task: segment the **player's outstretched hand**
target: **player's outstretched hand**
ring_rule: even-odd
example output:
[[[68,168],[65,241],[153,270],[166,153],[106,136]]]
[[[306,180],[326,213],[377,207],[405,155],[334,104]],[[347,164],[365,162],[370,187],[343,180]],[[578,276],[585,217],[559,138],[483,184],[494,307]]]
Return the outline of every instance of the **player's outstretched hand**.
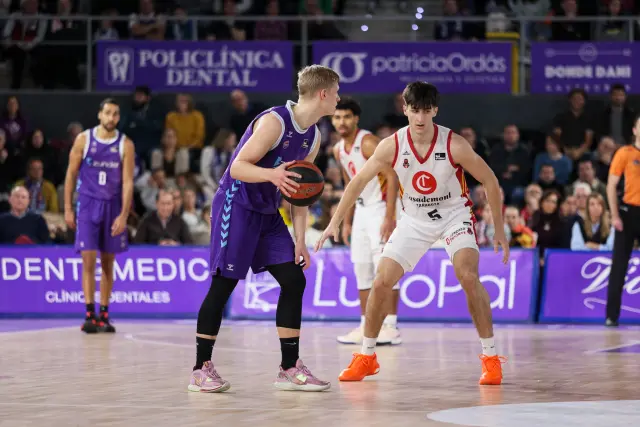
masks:
[[[494,237],[494,252],[497,254],[501,246],[503,253],[503,263],[506,265],[509,259],[510,251],[509,244],[507,240],[505,235],[504,230],[496,230]]]
[[[395,219],[385,217],[385,218],[381,226],[380,233],[382,242],[386,244],[390,237],[396,226],[396,222]]]
[[[311,261],[309,252],[304,243],[300,244],[296,244],[295,249],[295,262],[302,267],[303,271],[309,268]]]
[[[126,227],[127,219],[128,218],[121,216],[123,215],[119,215],[114,221],[111,228],[111,236],[114,237],[123,233]]]
[[[324,231],[320,238],[317,242],[314,248],[315,252],[318,252],[323,246],[325,242],[329,237],[333,237],[335,242],[339,242],[340,236],[339,227],[340,226],[336,224],[334,225],[332,220],[329,225]]]
[[[299,183],[295,182],[292,178],[302,178],[299,174],[292,172],[286,170],[286,168],[296,162],[292,161],[290,162],[282,163],[281,165],[271,171],[272,175],[269,180],[279,189],[281,193],[290,198],[292,193],[294,195],[299,187]]]
[[[69,211],[65,210],[64,217],[65,222],[70,229],[74,230],[76,226],[75,221],[75,216],[73,212],[74,211]]]

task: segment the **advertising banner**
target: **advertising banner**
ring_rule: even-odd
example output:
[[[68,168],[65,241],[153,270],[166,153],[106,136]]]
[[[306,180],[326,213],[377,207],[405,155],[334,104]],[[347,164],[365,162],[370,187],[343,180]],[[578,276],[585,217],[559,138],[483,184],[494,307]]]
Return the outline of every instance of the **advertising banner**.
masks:
[[[540,321],[549,322],[589,322],[604,323],[609,275],[611,267],[611,252],[549,250],[546,255],[543,299],[541,304]],[[640,252],[634,252],[630,260],[622,297],[621,320],[640,324],[640,272],[638,268],[640,264]]]
[[[189,92],[227,92],[234,89],[257,92],[290,92],[292,88],[293,62],[292,42],[261,42],[245,41],[241,42],[151,41],[124,40],[126,41],[97,41],[97,70],[96,89],[101,90],[132,90],[139,85],[145,85],[154,91]]]
[[[340,87],[342,93],[393,93],[402,91],[406,84],[416,80],[422,80],[436,85],[442,93],[511,93],[512,85],[512,45],[508,43],[458,42],[436,43],[350,42],[313,42],[313,56],[314,62],[334,69],[341,76]]]
[[[404,320],[465,321],[470,320],[465,295],[454,274],[453,268],[445,251],[441,249],[435,249],[428,252],[418,264],[413,272],[406,275],[401,279],[399,317]],[[480,261],[480,279],[486,287],[490,296],[494,320],[508,322],[524,322],[532,320],[537,294],[536,280],[537,266],[536,251],[514,250],[507,266],[501,263],[502,254],[496,254],[492,251],[482,251]],[[308,319],[338,320],[345,319],[360,319],[358,292],[348,249],[332,249],[313,254],[313,262],[306,272],[307,282],[303,303],[303,318]],[[276,281],[266,272],[258,275],[249,275],[246,281],[239,284],[231,297],[229,316],[236,319],[275,319],[277,303],[280,290]]]
[[[635,66],[636,72],[640,67],[640,49],[637,44],[624,42],[553,42],[551,43],[532,43],[531,50],[531,93],[560,93],[565,94],[574,88],[580,88],[591,94],[604,94],[609,92],[612,84],[620,83],[624,85],[628,93],[638,93],[639,84],[634,84],[632,72]]]
[[[208,248],[133,247],[127,253],[117,255],[114,270],[114,289],[111,300],[110,310],[115,313],[162,315],[196,314],[209,288],[210,278],[208,266],[209,252]],[[24,313],[46,315],[82,313],[85,302],[81,284],[82,258],[70,247],[40,246],[36,247],[20,246],[0,246],[0,313]],[[100,262],[98,257],[96,272],[97,291],[94,300],[99,301]]]

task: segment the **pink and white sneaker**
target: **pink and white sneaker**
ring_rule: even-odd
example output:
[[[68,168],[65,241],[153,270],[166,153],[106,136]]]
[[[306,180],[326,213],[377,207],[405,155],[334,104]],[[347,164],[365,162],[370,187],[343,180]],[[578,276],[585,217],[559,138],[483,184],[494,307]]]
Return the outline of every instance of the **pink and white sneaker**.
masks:
[[[227,381],[222,379],[215,369],[211,361],[206,361],[201,369],[193,371],[192,373],[188,390],[194,392],[212,393],[223,392],[230,388],[230,383]]]
[[[320,380],[313,375],[299,358],[296,365],[290,369],[284,370],[280,366],[280,371],[274,383],[275,387],[281,390],[292,391],[323,391],[330,388],[330,382]]]

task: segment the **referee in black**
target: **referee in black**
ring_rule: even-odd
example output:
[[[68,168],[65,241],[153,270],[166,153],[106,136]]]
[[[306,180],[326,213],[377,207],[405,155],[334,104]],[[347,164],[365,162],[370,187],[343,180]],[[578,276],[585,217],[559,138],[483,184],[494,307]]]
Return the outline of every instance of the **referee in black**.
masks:
[[[635,118],[633,131],[634,137],[633,144],[622,147],[614,155],[610,167],[607,185],[607,196],[611,212],[612,223],[615,229],[615,235],[611,270],[609,279],[605,326],[618,327],[621,308],[623,288],[633,247],[636,239],[640,238],[640,116]],[[622,176],[624,176],[624,192],[620,206],[618,206],[617,187]]]

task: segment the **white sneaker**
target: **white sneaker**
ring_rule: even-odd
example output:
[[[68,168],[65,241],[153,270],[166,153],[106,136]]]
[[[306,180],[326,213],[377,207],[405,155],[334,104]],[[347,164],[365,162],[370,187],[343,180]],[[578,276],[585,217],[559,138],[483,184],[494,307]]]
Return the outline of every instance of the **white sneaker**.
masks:
[[[383,324],[382,328],[377,339],[377,344],[382,344],[382,345],[386,344],[397,345],[402,343],[402,339],[398,328],[395,326],[387,324]]]
[[[342,336],[338,336],[337,339],[338,342],[344,344],[361,344],[363,340],[363,332],[360,326],[351,331],[347,334]]]

